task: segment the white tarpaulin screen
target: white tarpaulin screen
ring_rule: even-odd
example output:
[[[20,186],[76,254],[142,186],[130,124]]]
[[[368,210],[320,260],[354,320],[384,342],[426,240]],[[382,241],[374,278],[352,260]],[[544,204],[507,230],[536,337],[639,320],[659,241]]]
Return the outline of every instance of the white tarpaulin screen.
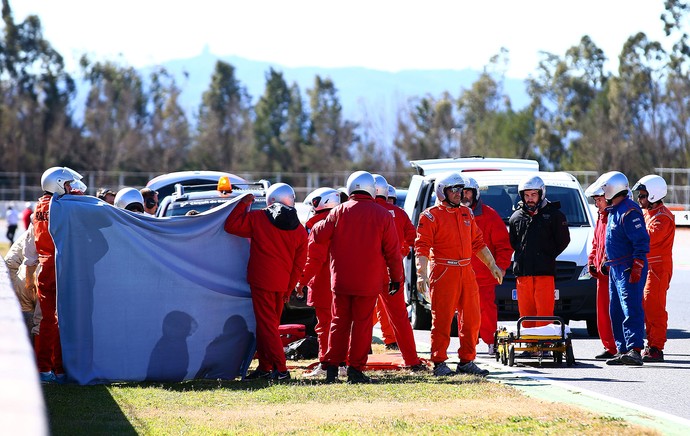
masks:
[[[197,378],[233,378],[243,373],[251,360],[255,346],[255,322],[246,272],[249,249],[248,240],[227,234],[223,229],[224,220],[237,202],[232,202],[204,214],[159,219],[118,209],[90,196],[65,196],[53,199],[50,208],[50,231],[55,241],[59,324],[65,370],[69,380],[82,384],[148,380],[169,381]]]

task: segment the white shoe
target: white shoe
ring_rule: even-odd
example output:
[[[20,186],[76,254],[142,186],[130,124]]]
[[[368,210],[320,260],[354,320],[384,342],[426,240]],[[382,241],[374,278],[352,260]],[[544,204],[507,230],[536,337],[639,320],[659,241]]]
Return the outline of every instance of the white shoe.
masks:
[[[326,376],[327,372],[325,369],[323,369],[321,364],[318,364],[311,372],[304,374],[303,374],[302,378],[314,378],[322,376]]]
[[[341,377],[347,377],[347,366],[343,365],[341,366],[339,366],[338,372],[338,376]]]

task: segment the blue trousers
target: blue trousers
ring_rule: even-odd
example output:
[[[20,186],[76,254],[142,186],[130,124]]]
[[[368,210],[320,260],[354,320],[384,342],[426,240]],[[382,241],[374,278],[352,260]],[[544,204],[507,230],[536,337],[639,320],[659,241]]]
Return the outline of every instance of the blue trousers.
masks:
[[[619,353],[625,353],[634,348],[644,349],[644,313],[642,303],[644,290],[648,269],[646,262],[641,278],[637,283],[629,283],[630,271],[625,269],[631,268],[629,264],[611,266],[609,270],[609,278],[610,314],[614,338]]]

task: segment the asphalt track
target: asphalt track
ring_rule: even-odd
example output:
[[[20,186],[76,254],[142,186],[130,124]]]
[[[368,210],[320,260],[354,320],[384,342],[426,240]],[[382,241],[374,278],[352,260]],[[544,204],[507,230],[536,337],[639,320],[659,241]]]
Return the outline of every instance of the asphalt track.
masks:
[[[486,354],[486,345],[479,342],[477,364],[491,371],[490,380],[508,384],[522,390],[528,395],[546,400],[573,404],[593,411],[653,428],[670,435],[690,435],[690,395],[687,391],[690,368],[690,300],[687,293],[690,288],[690,228],[678,228],[674,245],[674,272],[667,298],[668,324],[668,341],[665,347],[665,363],[647,363],[640,367],[608,366],[592,357],[604,350],[598,338],[588,338],[584,322],[571,322],[572,341],[576,364],[571,367],[544,361],[540,364],[536,359],[516,359],[516,365],[512,367],[502,365]],[[419,352],[429,352],[429,331],[414,331]],[[454,337],[449,348],[449,356],[457,356],[458,340]]]

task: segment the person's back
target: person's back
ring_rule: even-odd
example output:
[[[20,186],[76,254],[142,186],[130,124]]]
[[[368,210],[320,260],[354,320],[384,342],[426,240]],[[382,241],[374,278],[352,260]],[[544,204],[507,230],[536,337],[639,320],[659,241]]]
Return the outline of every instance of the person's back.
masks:
[[[372,318],[378,294],[388,281],[387,266],[391,282],[399,287],[403,277],[399,242],[393,219],[389,212],[374,202],[375,192],[374,177],[366,171],[358,171],[349,176],[347,184],[349,200],[332,210],[326,219],[317,224],[312,230],[315,243],[329,246],[331,261],[331,280],[334,296],[329,348],[324,358],[327,372],[327,382],[335,382],[340,362],[348,361],[348,383],[369,383],[370,379],[362,373],[371,344],[372,332]]]
[[[324,232],[314,236],[318,244],[327,236],[330,242],[332,283],[334,292],[358,295],[376,295],[381,285],[388,283],[388,279],[383,272],[388,265],[393,276],[403,276],[396,229],[392,217],[387,211],[374,202],[373,198],[360,194],[353,194],[347,202],[335,208],[325,221],[328,235]],[[394,267],[381,256],[383,246],[384,252],[394,257],[392,252],[397,253],[397,260]],[[394,232],[395,238],[385,237],[390,231]]]
[[[252,295],[252,302],[256,319],[257,352],[259,360],[258,368],[246,376],[248,379],[269,378],[279,381],[291,378],[287,369],[284,352],[278,329],[284,301],[296,285],[305,264],[307,252],[307,233],[298,218],[294,205],[294,191],[290,186],[283,183],[278,183],[271,186],[266,193],[267,207],[261,210],[249,211],[249,206],[253,200],[253,195],[249,194],[242,198],[225,221],[224,228],[226,232],[242,237],[251,239],[249,260],[247,270],[247,279]]]
[[[307,237],[306,230],[302,227],[294,208],[289,208],[279,203],[275,203],[263,210],[251,210],[241,217],[233,212],[226,223],[225,228],[227,232],[251,239],[247,278],[250,285],[258,287],[262,289],[286,292],[295,286],[297,279],[293,277],[294,271],[294,253],[298,252],[303,267],[306,257],[306,245]],[[238,209],[244,205],[236,205]],[[234,221],[235,216],[240,220]],[[270,274],[266,273],[270,267]]]

